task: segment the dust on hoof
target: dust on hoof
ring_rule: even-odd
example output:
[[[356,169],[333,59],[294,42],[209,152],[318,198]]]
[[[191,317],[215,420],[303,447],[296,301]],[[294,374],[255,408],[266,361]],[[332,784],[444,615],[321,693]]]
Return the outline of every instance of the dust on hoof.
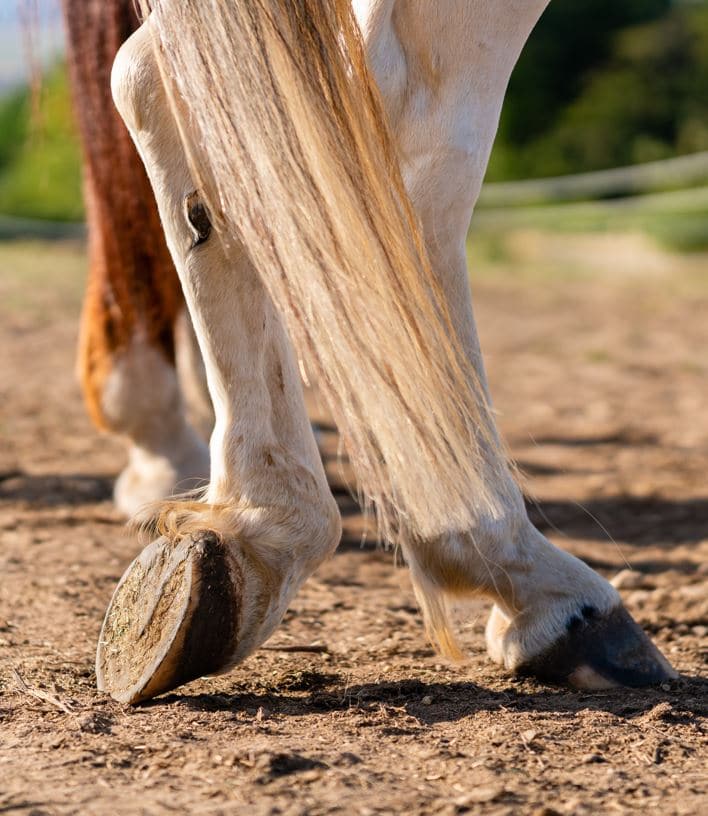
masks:
[[[240,608],[241,575],[225,544],[213,533],[200,533],[174,543],[163,537],[151,543],[129,566],[115,590],[104,619],[97,650],[96,671],[98,688],[121,702],[134,704],[146,700],[206,674],[214,673],[226,668],[234,651]]]
[[[542,680],[555,683],[567,683],[576,688],[589,690],[618,687],[640,687],[655,684],[678,677],[677,673],[623,606],[619,605],[602,616],[592,607],[584,607],[582,612],[569,620],[566,633],[544,652],[516,668],[517,674],[532,675]]]

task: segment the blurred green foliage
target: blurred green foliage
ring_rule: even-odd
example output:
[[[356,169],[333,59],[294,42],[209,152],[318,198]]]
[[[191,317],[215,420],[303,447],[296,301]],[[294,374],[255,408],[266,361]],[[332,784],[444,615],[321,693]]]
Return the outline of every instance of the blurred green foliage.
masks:
[[[18,217],[73,221],[83,218],[80,172],[80,155],[74,126],[66,74],[63,65],[58,65],[44,78],[34,112],[30,91],[21,89],[0,100],[0,212]]]
[[[708,4],[699,0],[690,3],[667,0],[557,0],[550,5],[529,42],[512,77],[487,180],[502,180],[560,175],[633,164],[708,149]]]
[[[490,181],[559,175],[619,166],[708,149],[708,0],[553,0],[532,36],[512,78],[488,175]],[[30,93],[21,89],[0,100],[0,214],[69,221],[84,217],[80,186],[80,160],[64,66],[59,64],[44,78],[38,115],[33,117]],[[661,200],[652,211],[653,233],[664,231],[678,246],[693,247],[708,244],[708,217],[697,203],[664,214]],[[622,222],[619,213],[607,214],[607,224]],[[592,224],[604,225],[606,219],[593,212]]]
[[[619,232],[628,233],[640,232],[648,234],[667,249],[686,253],[706,250],[708,246],[708,187],[645,195],[620,199],[564,203],[496,210],[479,209],[473,219],[472,232],[475,241],[480,237],[487,242],[496,236],[496,241],[514,231],[529,229],[542,232],[591,233]]]

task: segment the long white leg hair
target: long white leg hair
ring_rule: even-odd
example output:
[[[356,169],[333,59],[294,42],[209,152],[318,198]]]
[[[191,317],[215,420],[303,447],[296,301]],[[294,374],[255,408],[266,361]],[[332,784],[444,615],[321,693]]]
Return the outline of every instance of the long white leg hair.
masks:
[[[245,246],[286,323],[297,350],[316,379],[340,429],[364,496],[374,503],[382,533],[390,539],[426,538],[457,530],[472,531],[481,514],[498,519],[503,513],[511,479],[481,382],[462,351],[430,264],[402,179],[378,93],[366,65],[361,37],[347,0],[139,0],[153,30],[157,57],[195,179],[223,244],[235,238]]]

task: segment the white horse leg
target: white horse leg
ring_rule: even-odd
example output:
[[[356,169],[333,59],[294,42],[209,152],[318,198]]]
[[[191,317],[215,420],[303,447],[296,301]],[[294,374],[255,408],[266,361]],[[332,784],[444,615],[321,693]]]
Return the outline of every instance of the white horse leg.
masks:
[[[442,283],[457,331],[482,381],[485,377],[474,321],[466,262],[465,241],[472,210],[482,183],[508,79],[521,47],[547,1],[491,3],[474,0],[451,0],[443,4],[362,0],[354,3],[368,44],[371,64],[379,82],[398,143],[406,186],[421,221],[431,262]],[[405,547],[414,582],[432,634],[442,647],[454,652],[444,613],[445,598],[482,592],[496,602],[486,633],[490,655],[508,668],[583,687],[646,684],[676,674],[626,612],[615,589],[581,561],[553,546],[529,523],[520,492],[510,475],[500,494],[511,497],[499,518],[481,518],[476,528],[467,534],[451,533],[431,541],[415,540]]]
[[[138,146],[154,188],[169,246],[180,276],[204,360],[216,421],[211,440],[211,480],[204,503],[168,506],[162,514],[167,535],[150,545],[125,573],[107,613],[97,655],[98,684],[121,701],[136,702],[205,674],[225,670],[259,646],[275,630],[298,587],[336,546],[341,535],[338,510],[331,496],[306,413],[296,363],[280,318],[247,256],[232,247],[227,257],[195,189],[156,66],[145,25],[123,47],[114,65],[113,86],[116,103]]]
[[[207,382],[205,365],[191,319],[187,310],[183,310],[178,317],[175,326],[175,359],[179,382],[190,424],[196,429],[202,438],[208,440],[214,427],[214,413]]]
[[[101,406],[105,423],[110,430],[130,440],[127,465],[117,479],[114,490],[114,500],[119,510],[131,518],[143,512],[150,513],[149,506],[156,501],[203,486],[208,475],[209,465],[208,449],[186,418],[183,400],[175,366],[169,363],[160,351],[136,336],[126,351],[114,357],[111,371],[104,380]]]

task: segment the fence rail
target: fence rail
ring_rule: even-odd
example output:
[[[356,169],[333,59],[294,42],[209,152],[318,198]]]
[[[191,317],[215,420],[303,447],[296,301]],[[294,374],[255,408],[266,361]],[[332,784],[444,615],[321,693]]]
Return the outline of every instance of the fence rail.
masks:
[[[475,217],[476,226],[516,225],[541,222],[548,224],[555,217],[594,216],[613,212],[617,215],[688,212],[695,215],[705,212],[708,219],[708,151],[655,162],[591,173],[551,178],[485,184],[482,190]],[[39,239],[52,240],[83,239],[86,234],[85,223],[63,222],[17,218],[0,214],[0,239]]]
[[[479,209],[507,207],[521,207],[552,203],[636,196],[671,189],[676,190],[708,183],[708,151],[705,151],[655,162],[583,174],[509,182],[498,182],[484,185],[478,205]]]
[[[86,225],[81,222],[65,222],[17,218],[0,214],[0,240],[21,239],[66,240],[84,238],[86,234]]]
[[[701,187],[602,200],[559,201],[555,200],[545,205],[503,206],[487,207],[477,210],[474,217],[475,223],[481,225],[503,225],[514,226],[529,223],[544,223],[551,224],[556,220],[568,221],[577,217],[589,217],[601,215],[618,218],[637,217],[660,214],[665,216],[698,215],[705,213],[708,222],[708,185]]]

